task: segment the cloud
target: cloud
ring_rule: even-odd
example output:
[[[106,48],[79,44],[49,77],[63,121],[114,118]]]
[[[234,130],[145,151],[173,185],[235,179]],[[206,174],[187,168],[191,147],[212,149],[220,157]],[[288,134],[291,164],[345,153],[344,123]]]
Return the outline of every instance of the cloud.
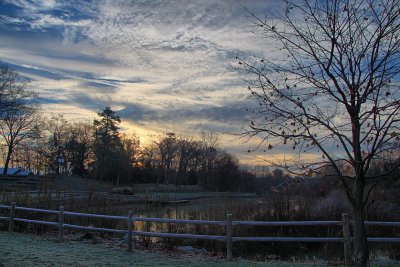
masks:
[[[242,102],[235,103],[229,103],[224,106],[197,106],[192,108],[188,107],[184,109],[170,110],[164,113],[161,117],[162,121],[166,119],[170,121],[180,122],[203,120],[209,120],[210,123],[215,122],[223,122],[228,124],[237,123],[241,124],[245,120],[246,116],[246,111],[244,106]]]
[[[0,61],[0,64],[5,65],[7,65],[12,69],[16,70],[23,77],[30,79],[35,76],[39,76],[45,78],[55,80],[59,80],[64,79],[64,76],[52,71],[42,69],[38,67],[25,64],[23,64],[19,65]]]
[[[248,115],[245,110],[248,102],[244,83],[236,69],[232,68],[236,55],[261,54],[266,40],[254,37],[250,29],[251,22],[240,3],[227,0],[183,1],[123,1],[100,0],[96,1],[53,1],[5,0],[0,3],[0,58],[31,80],[31,84],[39,90],[41,103],[47,112],[69,112],[77,117],[92,117],[106,106],[110,106],[118,111],[123,120],[157,131],[168,128],[183,132],[209,130],[222,133],[231,132],[245,125]],[[254,0],[243,2],[251,9],[264,11],[265,5],[277,7],[278,3]]]

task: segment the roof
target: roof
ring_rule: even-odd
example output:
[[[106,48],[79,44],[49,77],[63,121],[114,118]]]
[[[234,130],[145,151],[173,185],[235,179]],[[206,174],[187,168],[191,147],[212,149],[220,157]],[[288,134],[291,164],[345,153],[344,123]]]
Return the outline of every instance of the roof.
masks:
[[[33,174],[31,171],[23,169],[24,168],[8,168],[7,171],[7,175],[14,176],[27,176]],[[4,168],[0,168],[0,174],[2,174],[4,170]]]

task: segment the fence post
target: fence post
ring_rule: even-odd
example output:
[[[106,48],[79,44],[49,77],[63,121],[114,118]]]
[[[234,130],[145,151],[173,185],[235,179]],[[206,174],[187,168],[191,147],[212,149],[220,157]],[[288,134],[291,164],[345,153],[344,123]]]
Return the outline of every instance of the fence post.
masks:
[[[227,252],[227,260],[229,260],[229,261],[233,259],[232,252],[232,214],[227,214],[226,217],[226,225],[227,227],[226,232]]]
[[[15,210],[16,202],[12,202],[11,205],[9,219],[9,226],[8,230],[9,232],[13,232],[14,219],[15,215]]]
[[[59,222],[58,229],[59,227],[58,236],[58,241],[61,242],[63,241],[63,231],[64,215],[64,206],[60,206],[59,215]]]
[[[343,213],[345,214],[342,214],[342,225],[343,229],[344,249],[344,256],[345,264],[350,265],[352,264],[352,251],[351,246],[350,227],[349,216],[347,213]]]
[[[128,246],[127,250],[128,252],[132,251],[132,221],[133,213],[134,212],[130,211],[128,213],[128,234],[127,238]]]

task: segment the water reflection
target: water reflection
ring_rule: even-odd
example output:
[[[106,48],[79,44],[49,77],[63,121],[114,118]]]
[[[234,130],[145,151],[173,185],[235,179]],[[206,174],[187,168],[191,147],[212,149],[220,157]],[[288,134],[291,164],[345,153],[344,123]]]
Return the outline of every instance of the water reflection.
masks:
[[[150,204],[141,209],[136,209],[133,215],[137,217],[154,218],[179,219],[196,220],[206,220],[217,221],[226,219],[226,214],[236,209],[238,205],[245,205],[248,203],[256,203],[259,198],[210,198],[206,199],[200,199],[192,200],[188,203],[171,205],[162,205],[159,203]],[[136,221],[133,223],[135,231],[156,232],[209,234],[202,231],[211,231],[216,232],[224,231],[223,227],[219,226],[209,226],[185,224],[167,223],[160,223]],[[159,238],[152,238],[151,241],[157,241]],[[202,233],[196,233],[201,229]]]

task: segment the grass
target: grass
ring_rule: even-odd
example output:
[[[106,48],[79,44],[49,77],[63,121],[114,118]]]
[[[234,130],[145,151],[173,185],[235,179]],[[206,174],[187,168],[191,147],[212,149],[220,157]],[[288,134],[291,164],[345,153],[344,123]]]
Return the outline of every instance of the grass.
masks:
[[[80,241],[73,241],[61,243],[57,242],[53,239],[47,239],[32,235],[16,233],[0,232],[0,266],[196,266],[200,267],[213,266],[253,266],[286,267],[321,266],[321,263],[302,264],[298,263],[262,262],[255,262],[239,259],[229,262],[220,258],[187,253],[179,253],[172,251],[150,251],[136,250],[133,252],[126,252],[124,248],[120,247],[118,248],[108,247],[104,244],[90,244]]]

